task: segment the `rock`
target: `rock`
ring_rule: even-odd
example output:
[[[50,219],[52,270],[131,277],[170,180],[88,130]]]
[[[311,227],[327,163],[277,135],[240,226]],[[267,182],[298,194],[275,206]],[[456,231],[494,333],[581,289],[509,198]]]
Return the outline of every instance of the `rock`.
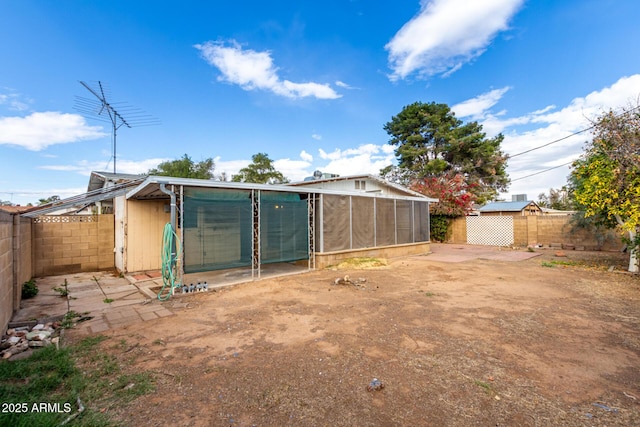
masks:
[[[33,350],[32,349],[28,349],[24,351],[13,355],[12,355],[9,360],[12,361],[22,360],[28,358],[33,354]]]
[[[27,340],[32,341],[41,341],[51,336],[51,332],[45,331],[37,331],[35,332],[31,332],[26,335]]]
[[[29,347],[34,348],[44,347],[52,343],[50,341],[46,341],[32,340],[33,341],[29,341]]]
[[[374,378],[367,387],[367,391],[371,392],[374,391],[378,391],[384,389],[385,386],[384,383],[376,378]]]
[[[15,336],[22,337],[26,335],[27,333],[27,331],[22,331],[22,330],[20,331],[16,331],[14,334]]]
[[[555,254],[556,257],[566,257],[566,254],[562,251],[557,251]]]
[[[8,330],[7,328],[6,335],[14,335],[15,331],[13,328],[9,328]]]
[[[45,327],[45,325],[40,323],[40,324],[35,325],[32,329],[32,331],[39,331],[44,329]]]
[[[7,341],[10,345],[14,345],[20,342],[21,338],[22,337],[16,336],[11,336]]]

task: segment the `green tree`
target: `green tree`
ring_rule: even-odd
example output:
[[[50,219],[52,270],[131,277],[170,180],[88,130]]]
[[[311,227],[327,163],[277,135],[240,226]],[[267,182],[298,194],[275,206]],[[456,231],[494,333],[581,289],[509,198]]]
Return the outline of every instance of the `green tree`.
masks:
[[[252,163],[246,167],[241,169],[238,174],[232,177],[232,182],[244,182],[268,184],[277,184],[290,182],[281,172],[280,172],[275,169],[273,162],[266,153],[258,153],[252,156]]]
[[[386,168],[380,172],[384,175],[398,176],[408,184],[428,178],[439,178],[447,176],[457,179],[462,175],[467,186],[467,191],[473,194],[476,202],[481,203],[495,199],[499,192],[507,189],[509,181],[506,171],[507,156],[501,152],[502,134],[488,139],[477,122],[462,123],[446,104],[426,103],[417,102],[404,107],[402,111],[385,124],[384,129],[391,137],[389,143],[396,147],[395,154],[398,161],[397,170]]]
[[[620,225],[629,235],[630,258],[629,271],[638,272],[637,252],[639,241],[637,233],[640,222],[640,114],[637,107],[624,108],[620,112],[608,111],[594,121],[594,136],[592,141],[588,143],[582,156],[573,164],[570,178],[576,202],[584,209],[586,217],[595,217],[601,222]]]
[[[38,200],[38,206],[39,206],[55,202],[56,201],[61,201],[60,196],[56,195],[54,195],[47,198],[42,198]]]
[[[161,163],[155,168],[148,171],[148,175],[153,175],[177,177],[187,178],[208,179],[212,179],[215,164],[212,158],[208,158],[202,161],[196,163],[186,154],[181,158],[176,160],[163,162]]]
[[[544,193],[539,193],[537,204],[542,207],[559,210],[573,210],[574,206],[573,195],[571,191],[567,186],[564,186],[559,189],[550,188],[548,194]]]

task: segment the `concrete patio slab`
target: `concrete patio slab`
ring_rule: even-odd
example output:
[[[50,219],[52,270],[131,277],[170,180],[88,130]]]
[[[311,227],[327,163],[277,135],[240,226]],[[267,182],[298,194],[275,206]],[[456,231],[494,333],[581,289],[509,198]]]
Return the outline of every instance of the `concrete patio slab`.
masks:
[[[541,255],[541,252],[530,252],[526,250],[506,248],[502,247],[475,245],[445,244],[431,243],[431,254],[428,255],[428,259],[432,261],[447,262],[451,263],[466,262],[478,259],[512,262],[526,260]]]
[[[174,313],[155,297],[151,297],[124,278],[114,276],[106,272],[94,272],[69,275],[44,277],[35,280],[40,291],[35,298],[24,300],[19,311],[13,317],[13,321],[37,320],[52,317],[61,318],[70,311],[80,314],[82,320],[69,333],[88,334],[102,333],[114,328],[129,326],[139,322],[151,321],[160,317],[172,316]],[[53,288],[63,289],[66,280],[69,298],[61,296],[61,292]]]

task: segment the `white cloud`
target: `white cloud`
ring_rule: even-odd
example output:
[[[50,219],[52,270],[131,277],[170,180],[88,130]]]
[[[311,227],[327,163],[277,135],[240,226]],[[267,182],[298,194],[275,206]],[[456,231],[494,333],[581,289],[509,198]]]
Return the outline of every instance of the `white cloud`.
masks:
[[[280,159],[273,162],[275,169],[279,171],[287,178],[292,182],[301,181],[312,174],[309,172],[309,168],[312,162],[304,160],[293,160],[286,158],[284,159]]]
[[[305,161],[308,162],[312,162],[313,160],[313,156],[305,151],[306,150],[302,150],[300,154],[300,158]]]
[[[492,90],[476,97],[462,102],[451,107],[451,110],[454,111],[457,117],[469,117],[473,120],[483,117],[485,112],[499,102],[499,101],[506,92],[512,88],[508,87],[504,87],[504,88]]]
[[[313,97],[320,99],[334,99],[342,97],[330,85],[312,82],[298,83],[281,79],[278,74],[278,69],[274,64],[270,51],[259,52],[249,49],[244,49],[235,40],[231,40],[228,44],[223,42],[208,42],[193,46],[199,50],[203,58],[211,65],[217,68],[221,73],[217,80],[237,84],[245,90],[267,90],[284,97],[296,99],[296,98]]]
[[[640,90],[640,73],[627,77],[622,77],[610,86],[574,99],[566,107],[558,109],[554,106],[548,106],[519,117],[507,117],[504,113],[494,114],[487,110],[483,112],[485,119],[480,122],[489,137],[502,132],[505,137],[502,147],[503,151],[514,157],[508,161],[508,173],[514,181],[510,188],[510,194],[528,194],[529,198],[535,199],[540,192],[548,192],[549,188],[558,188],[565,184],[570,171],[568,166],[520,180],[519,178],[575,160],[582,154],[585,142],[592,138],[589,132],[571,135],[592,126],[590,121],[609,109],[615,109],[635,103]],[[518,154],[557,140],[567,138],[547,146],[522,155]]]
[[[39,166],[40,169],[60,171],[71,172],[75,172],[81,175],[88,176],[90,175],[92,171],[109,171],[108,165],[103,161],[89,161],[83,160],[70,165],[51,165]],[[119,158],[117,162],[117,173],[140,174],[148,173],[148,170],[156,167],[163,162],[172,159],[160,158],[155,158],[139,160],[131,160]]]
[[[338,80],[338,81],[335,82],[335,85],[342,88],[347,89],[359,89],[357,88],[352,86],[344,82]]]
[[[523,0],[487,0],[470,2],[466,0],[422,0],[420,12],[402,27],[385,47],[389,54],[389,65],[392,70],[390,77],[392,81],[405,78],[416,71],[420,76],[427,77],[442,73],[449,75],[466,63],[481,55],[499,32],[507,30],[509,21],[522,5]]]
[[[36,112],[24,117],[0,117],[0,144],[16,145],[32,151],[40,151],[51,145],[96,139],[107,135],[100,126],[89,126],[81,115],[56,112]]]
[[[4,94],[0,93],[0,105],[7,105],[9,109],[13,111],[24,111],[28,109],[28,102],[23,101],[21,95],[16,93],[12,93]]]
[[[322,140],[322,136],[318,134],[315,133],[311,135],[312,138],[319,141]]]
[[[393,147],[385,145],[363,144],[356,148],[343,150],[337,149],[329,153],[322,149],[318,150],[321,158],[330,162],[318,168],[323,172],[340,174],[341,175],[370,174],[377,175],[381,169],[393,163],[395,158],[393,154]]]

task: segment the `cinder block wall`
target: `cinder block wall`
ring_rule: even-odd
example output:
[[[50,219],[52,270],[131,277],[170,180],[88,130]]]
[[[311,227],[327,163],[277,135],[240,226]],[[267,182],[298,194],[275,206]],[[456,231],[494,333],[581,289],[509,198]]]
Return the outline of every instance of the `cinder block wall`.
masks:
[[[34,277],[50,275],[66,274],[87,271],[105,270],[114,268],[114,215],[109,214],[90,216],[43,216],[34,220],[33,229],[33,243]]]
[[[22,290],[22,285],[33,277],[32,265],[32,233],[31,226],[33,221],[29,218],[25,218],[18,215],[14,215],[13,222],[14,241],[13,242],[14,264],[14,311],[20,307]]]
[[[3,333],[14,312],[13,253],[13,222],[12,215],[4,212],[0,212],[0,322],[1,332]]]
[[[582,246],[588,250],[618,250],[623,246],[620,233],[614,230],[609,230],[598,236],[584,230],[572,230],[571,216],[521,216],[514,218],[514,245],[523,247],[529,245],[541,244],[546,245],[553,243],[571,244],[577,246]],[[466,217],[460,217],[453,220],[451,226],[451,236],[450,243],[466,243]]]

